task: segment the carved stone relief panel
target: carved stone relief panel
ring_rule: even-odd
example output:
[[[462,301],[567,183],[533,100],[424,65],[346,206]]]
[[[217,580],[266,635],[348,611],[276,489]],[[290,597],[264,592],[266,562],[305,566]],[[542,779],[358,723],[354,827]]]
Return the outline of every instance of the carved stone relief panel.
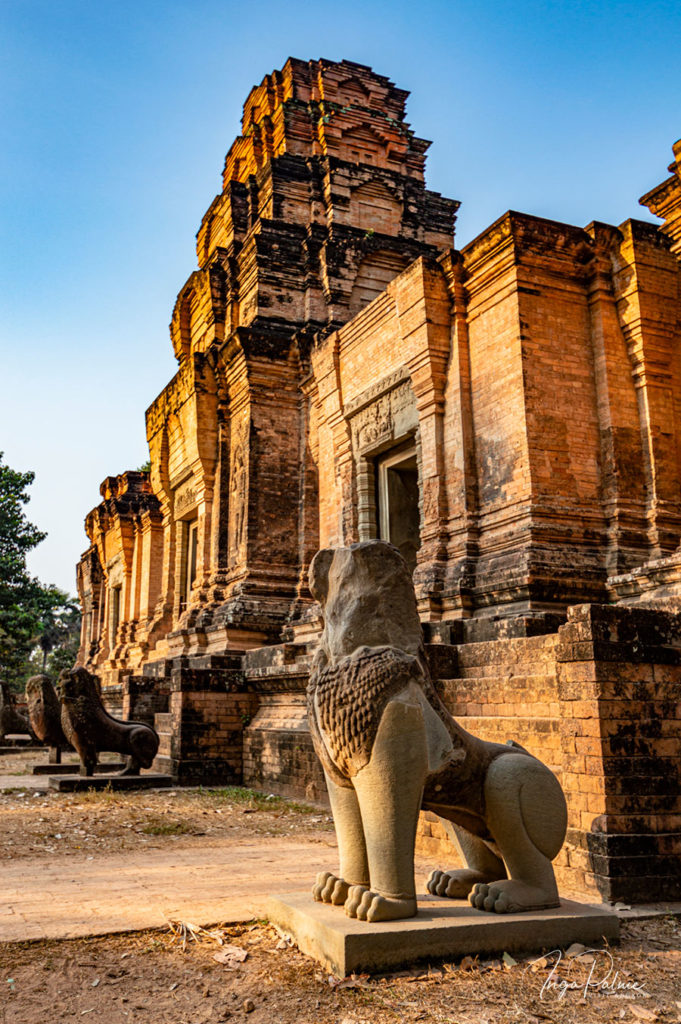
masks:
[[[192,479],[176,491],[174,508],[175,508],[175,518],[182,518],[196,506],[198,498],[198,494],[196,486]]]
[[[385,382],[390,389],[372,398],[360,405],[359,399],[346,408],[345,413],[350,421],[354,456],[376,453],[399,442],[410,435],[414,435],[418,427],[418,414],[414,394],[409,381],[400,378],[393,384],[393,378],[387,378]]]
[[[247,480],[246,476],[248,424],[244,423],[235,429],[232,447],[230,471],[229,498],[229,512],[230,528],[228,545],[230,566],[238,564],[245,552],[247,533]]]
[[[353,484],[353,461],[346,461],[339,466],[339,477],[341,500],[341,531],[344,544],[348,545],[353,543],[358,539],[355,535],[355,496]]]
[[[390,395],[385,395],[374,402],[359,413],[356,418],[356,431],[353,431],[356,448],[361,452],[374,448],[387,440],[391,439],[393,426],[391,414]]]
[[[367,540],[378,536],[376,497],[376,482],[374,462],[377,455],[414,438],[416,443],[417,453],[420,460],[420,446],[418,440],[418,414],[415,398],[408,375],[403,368],[374,385],[346,407],[345,412],[351,427],[354,475],[356,487],[358,540]],[[342,512],[345,520],[345,507]]]

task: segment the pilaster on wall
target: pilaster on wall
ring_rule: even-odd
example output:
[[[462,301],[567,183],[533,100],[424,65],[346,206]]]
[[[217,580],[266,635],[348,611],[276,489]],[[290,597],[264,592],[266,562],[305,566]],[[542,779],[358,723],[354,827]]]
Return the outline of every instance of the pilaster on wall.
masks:
[[[649,901],[681,898],[681,635],[677,616],[663,612],[598,605],[583,605],[570,608],[566,625],[560,628],[556,653],[558,694],[561,704],[562,783],[568,799],[569,817],[566,851],[570,876],[578,890],[591,891],[608,900]]]
[[[314,386],[309,375],[302,383],[298,407],[299,479],[298,489],[299,497],[297,538],[298,542],[298,580],[295,599],[290,608],[290,622],[297,622],[309,612],[314,615],[314,603],[308,588],[308,574],[310,565],[320,546],[319,513],[319,451],[314,422],[318,414],[313,397]]]
[[[207,603],[215,603],[224,599],[228,567],[228,537],[230,474],[231,427],[224,385],[219,379],[218,388],[217,427],[217,452],[213,504],[211,516],[210,557],[203,597]]]
[[[338,332],[332,332],[313,347],[310,355],[313,381],[311,388],[312,399],[318,411],[316,425],[320,434],[316,448],[319,468],[320,490],[319,516],[325,545],[343,545],[355,542],[361,534],[362,512],[358,510],[353,489],[354,484],[352,440],[350,427],[344,415],[344,399],[339,365],[340,353],[340,341]]]
[[[615,298],[620,325],[626,342],[637,401],[643,460],[649,557],[658,558],[675,550],[681,536],[681,446],[678,434],[681,414],[681,384],[679,354],[681,335],[681,268],[670,252],[664,237],[656,227],[639,221],[628,221],[620,227],[622,241],[617,252],[614,270]]]
[[[422,257],[394,281],[395,307],[402,347],[416,403],[420,447],[421,541],[414,578],[420,614],[436,618],[441,615],[441,598],[447,558],[447,485],[448,465],[445,455],[444,429],[445,384],[451,341],[450,299],[441,265]]]
[[[479,550],[478,512],[479,508],[478,479],[476,469],[476,443],[472,404],[471,366],[464,264],[461,254],[452,249],[440,258],[450,296],[450,354],[445,385],[445,403],[443,429],[444,448],[449,454],[446,478],[448,523],[447,570],[442,599],[442,610],[445,617],[464,618],[473,611],[472,591],[475,581],[475,565]]]
[[[623,237],[618,229],[606,224],[592,223],[585,230],[593,239],[593,255],[588,267],[587,287],[600,447],[601,498],[607,533],[606,568],[609,575],[625,570],[647,558],[646,488],[643,473],[643,436],[638,424],[638,407],[627,350],[626,340],[621,327],[616,304],[613,268]]]
[[[523,358],[520,322],[515,214],[506,214],[462,250],[445,270],[454,304],[451,360],[448,369],[446,419],[448,449],[456,456],[449,468],[449,559],[442,611],[446,618],[495,617],[505,605],[517,611],[529,608],[527,564],[530,539],[532,491]]]

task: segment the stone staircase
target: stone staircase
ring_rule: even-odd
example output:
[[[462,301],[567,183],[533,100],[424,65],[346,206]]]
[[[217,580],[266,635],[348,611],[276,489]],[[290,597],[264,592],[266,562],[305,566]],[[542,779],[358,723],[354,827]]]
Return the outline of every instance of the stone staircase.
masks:
[[[555,653],[558,640],[557,633],[540,636],[460,645],[456,649],[456,674],[450,677],[439,675],[437,686],[446,706],[465,729],[486,740],[503,743],[514,740],[540,759],[560,777],[562,766],[560,739],[560,707],[557,689]]]
[[[556,659],[557,633],[537,636],[462,644],[448,650],[452,653],[438,665],[433,663],[434,645],[429,651],[436,686],[446,706],[462,727],[482,739],[500,743],[514,740],[540,759],[561,779],[563,768],[561,746],[560,713],[556,675]],[[425,855],[437,858],[443,866],[450,868],[465,866],[449,825],[431,812],[421,812],[417,836],[417,850]],[[563,850],[554,865],[560,880],[568,862],[567,853]]]
[[[244,733],[244,785],[286,796],[305,798],[312,802],[326,802],[326,788],[320,763],[314,751],[307,722],[305,695],[314,643],[291,643],[249,652],[243,658],[244,679],[248,688],[258,695],[258,709]]]

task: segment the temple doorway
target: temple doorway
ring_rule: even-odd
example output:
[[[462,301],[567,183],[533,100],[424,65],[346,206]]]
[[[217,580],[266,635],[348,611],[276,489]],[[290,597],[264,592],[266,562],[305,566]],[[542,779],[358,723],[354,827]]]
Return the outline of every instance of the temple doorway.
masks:
[[[400,551],[412,572],[416,565],[416,554],[420,546],[420,524],[418,470],[416,451],[414,446],[388,453],[377,460],[377,498],[379,537],[393,544]]]

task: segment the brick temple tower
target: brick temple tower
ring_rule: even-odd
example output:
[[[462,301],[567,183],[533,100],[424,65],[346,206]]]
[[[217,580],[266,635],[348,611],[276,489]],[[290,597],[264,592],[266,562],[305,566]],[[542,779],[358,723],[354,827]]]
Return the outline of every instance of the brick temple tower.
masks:
[[[222,190],[207,210],[197,236],[198,266],[179,293],[170,328],[179,371],[146,413],[152,472],[148,482],[130,474],[104,485],[105,509],[87,519],[92,546],[80,569],[86,612],[85,658],[115,681],[118,672],[152,658],[249,648],[276,638],[298,599],[308,563],[318,546],[316,471],[308,456],[302,381],[309,375],[309,349],[316,339],[343,324],[383,291],[389,281],[419,256],[432,256],[452,245],[456,203],[424,188],[425,141],[416,137],[405,120],[406,92],[361,64],[289,60],[251,92],[243,108],[242,131],[226,155]]]

